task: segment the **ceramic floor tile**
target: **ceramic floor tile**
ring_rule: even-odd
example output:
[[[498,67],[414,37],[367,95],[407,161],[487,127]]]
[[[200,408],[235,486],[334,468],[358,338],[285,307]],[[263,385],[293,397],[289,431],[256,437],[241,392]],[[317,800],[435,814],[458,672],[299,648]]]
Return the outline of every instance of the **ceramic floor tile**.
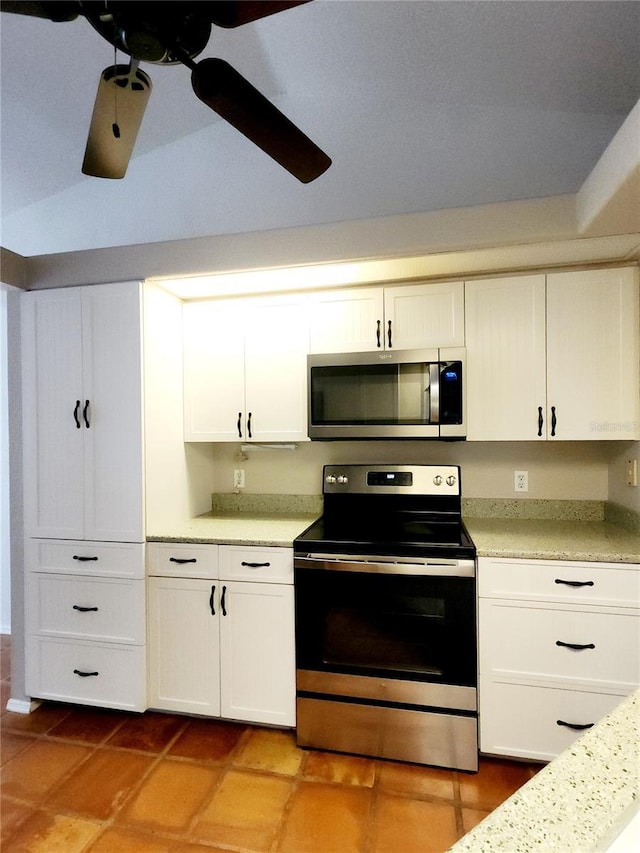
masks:
[[[204,761],[223,761],[227,760],[240,741],[247,728],[243,725],[215,720],[191,719],[185,729],[168,751],[170,755]]]
[[[480,808],[489,809],[494,808],[506,799],[520,787],[531,778],[532,772],[529,765],[496,759],[481,759],[478,774],[459,773],[460,797],[464,805]]]
[[[188,719],[183,716],[150,712],[144,714],[132,716],[127,719],[108,740],[107,745],[117,747],[133,749],[154,753],[161,753],[175,737],[182,730],[188,725]]]
[[[298,772],[304,755],[303,751],[296,746],[294,732],[262,728],[256,728],[251,730],[248,737],[233,756],[233,765],[294,776]]]
[[[29,714],[23,714],[8,712],[2,716],[2,728],[6,731],[10,730],[15,731],[28,732],[34,734],[45,734],[71,712],[70,706],[44,703]]]
[[[118,823],[133,824],[175,832],[182,832],[187,829],[192,819],[211,795],[223,771],[219,767],[188,763],[175,759],[163,759],[153,770],[134,797],[117,816]]]
[[[75,740],[95,744],[101,744],[117,730],[129,716],[123,712],[112,711],[96,708],[87,708],[83,707],[71,710],[61,721],[49,730],[48,736],[68,740]]]
[[[452,805],[420,801],[380,793],[377,800],[373,831],[372,853],[442,853],[458,840],[455,810]]]
[[[11,654],[10,647],[2,647],[0,650],[0,678],[4,679],[10,676],[11,672]]]
[[[5,843],[16,831],[19,825],[25,821],[34,811],[34,807],[29,805],[13,801],[3,797],[0,803],[0,848],[5,849]]]
[[[10,732],[2,732],[0,739],[0,765],[4,765],[13,757],[28,747],[34,744],[34,739],[31,737]]]
[[[312,751],[307,754],[304,769],[305,778],[321,781],[360,786],[370,787],[374,786],[376,775],[376,760],[354,756],[316,751]]]
[[[174,853],[178,849],[175,841],[160,838],[156,836],[127,828],[113,827],[108,827],[87,850],[86,853]]]
[[[278,849],[279,853],[358,853],[363,850],[366,838],[371,796],[371,791],[367,788],[324,784],[302,781],[293,794]],[[394,853],[399,853],[400,847]]]
[[[215,794],[191,832],[198,841],[205,841],[224,846],[247,848],[252,851],[269,851],[281,822],[283,811],[290,795],[292,783],[285,778],[235,770],[228,770]]]
[[[462,814],[463,828],[465,833],[468,832],[490,814],[490,810],[482,810],[466,808],[462,808]]]
[[[35,804],[40,802],[54,787],[76,767],[91,754],[91,749],[85,746],[66,744],[36,740],[33,744],[10,760],[2,769],[0,776],[3,795]]]
[[[423,797],[436,797],[452,799],[454,795],[454,771],[392,762],[378,762],[378,787],[387,792],[394,792]]]
[[[102,829],[101,824],[82,818],[63,815],[53,815],[41,811],[26,820],[3,846],[3,853],[78,853],[85,850],[86,846]]]
[[[68,778],[46,801],[46,807],[51,810],[58,809],[101,820],[111,817],[122,805],[149,769],[154,761],[153,757],[131,752],[112,750],[104,747],[95,751],[91,757]]]

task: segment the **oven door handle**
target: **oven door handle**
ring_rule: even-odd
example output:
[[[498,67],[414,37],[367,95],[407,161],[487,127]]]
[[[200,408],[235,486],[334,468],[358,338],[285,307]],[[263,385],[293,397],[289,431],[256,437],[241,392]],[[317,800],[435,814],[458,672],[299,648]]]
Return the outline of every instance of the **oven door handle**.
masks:
[[[347,556],[329,555],[319,555],[295,556],[294,561],[294,568],[303,570],[310,569],[329,571],[422,576],[441,577],[475,577],[475,561],[470,559],[433,561],[415,563],[399,560],[382,560],[376,563],[376,557],[365,560],[356,560]]]

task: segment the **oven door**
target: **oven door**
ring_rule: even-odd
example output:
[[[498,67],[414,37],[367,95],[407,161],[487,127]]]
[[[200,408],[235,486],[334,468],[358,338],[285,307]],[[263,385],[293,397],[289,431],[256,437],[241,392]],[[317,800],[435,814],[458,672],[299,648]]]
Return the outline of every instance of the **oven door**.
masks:
[[[331,554],[331,559],[295,557],[296,643],[299,691],[356,697],[371,701],[388,701],[414,705],[475,711],[477,675],[476,652],[476,599],[474,562],[470,560],[445,560],[435,565],[384,558],[370,558],[365,562]]]

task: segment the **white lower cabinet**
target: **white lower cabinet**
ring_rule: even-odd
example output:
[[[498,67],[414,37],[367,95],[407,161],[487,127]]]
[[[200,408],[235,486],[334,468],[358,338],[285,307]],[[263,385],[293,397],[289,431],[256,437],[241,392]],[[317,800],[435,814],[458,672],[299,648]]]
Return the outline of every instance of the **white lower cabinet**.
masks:
[[[482,558],[478,561],[479,621],[479,664],[480,750],[485,753],[550,761],[585,730],[611,710],[640,684],[640,565]]]
[[[148,561],[151,571],[159,567],[162,574],[148,579],[149,635],[149,705],[155,708],[287,727],[295,725],[295,654],[293,576],[293,555],[291,549],[206,545],[195,550],[192,544],[150,543]],[[203,564],[208,567],[209,578],[191,577]],[[164,576],[172,569],[174,577]]]

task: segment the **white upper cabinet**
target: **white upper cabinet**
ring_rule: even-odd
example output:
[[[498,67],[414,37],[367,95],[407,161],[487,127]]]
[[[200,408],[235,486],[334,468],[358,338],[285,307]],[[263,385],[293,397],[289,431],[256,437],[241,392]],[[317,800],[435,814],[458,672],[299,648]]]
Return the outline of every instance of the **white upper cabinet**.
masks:
[[[467,438],[473,440],[537,440],[541,417],[543,431],[546,417],[545,292],[545,275],[525,276],[466,282],[465,307],[467,362],[466,366]]]
[[[556,439],[636,439],[640,437],[639,373],[640,369],[639,338],[638,282],[637,271],[631,268],[622,268],[552,274],[547,277],[547,397],[551,420],[548,426],[549,434]]]
[[[306,308],[301,298],[218,300],[185,303],[183,311],[185,391],[184,401],[185,441],[253,441],[266,442],[307,440],[306,411],[306,355],[308,331]]]
[[[392,287],[356,288],[318,293],[311,298],[309,349],[311,353],[350,352],[361,352],[392,348],[401,349],[464,345],[464,287],[462,281],[440,284],[422,284]]]
[[[26,293],[23,298],[23,390],[26,535],[43,538],[139,542],[144,540],[143,502],[141,342],[140,286],[134,282]]]
[[[640,436],[638,327],[639,321],[637,272],[630,267],[482,280],[466,282],[466,313],[468,440],[567,440],[636,439]]]

